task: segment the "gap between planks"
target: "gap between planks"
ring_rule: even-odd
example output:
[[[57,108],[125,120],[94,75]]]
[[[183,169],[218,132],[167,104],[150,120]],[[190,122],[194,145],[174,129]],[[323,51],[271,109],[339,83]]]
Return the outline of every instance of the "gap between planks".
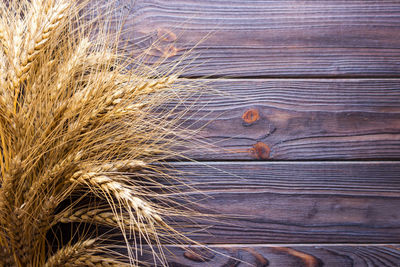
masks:
[[[200,79],[213,81],[214,80],[232,80],[230,81],[239,80],[310,80],[367,80],[371,79],[390,80],[396,80],[400,79],[400,74],[398,75],[389,76],[375,75],[362,76],[350,75],[326,76],[322,75],[310,76],[299,75],[287,76],[270,76],[266,75],[248,76],[235,76],[213,75],[203,75],[195,76],[197,75],[184,76],[180,76],[177,78],[184,79]]]
[[[198,163],[205,166],[212,165],[218,165],[225,164],[238,165],[244,162],[249,163],[253,165],[278,164],[296,165],[300,163],[302,164],[321,165],[325,165],[326,163],[333,164],[347,164],[351,165],[358,164],[366,164],[364,163],[373,164],[395,164],[399,163],[400,159],[395,160],[262,160],[264,161],[256,160],[211,160],[213,161],[207,160],[197,160],[167,161],[175,165],[192,165]]]
[[[261,244],[245,244],[247,243],[240,244],[236,243],[230,244],[229,243],[223,244],[214,244],[192,245],[165,245],[166,247],[181,248],[200,248],[204,246],[211,248],[224,248],[228,247],[230,248],[253,247],[295,247],[315,247],[315,246],[334,247],[344,246],[351,247],[369,247],[373,246],[377,247],[392,246],[399,246],[400,242],[398,243],[284,243],[272,244],[268,243],[264,244],[260,243]]]

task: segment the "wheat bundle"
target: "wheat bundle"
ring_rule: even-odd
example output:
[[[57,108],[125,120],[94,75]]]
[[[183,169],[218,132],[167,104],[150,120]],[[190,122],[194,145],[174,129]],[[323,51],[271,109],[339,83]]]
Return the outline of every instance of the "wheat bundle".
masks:
[[[180,191],[169,180],[173,178],[161,171],[155,164],[176,153],[170,147],[181,141],[186,132],[179,130],[180,116],[172,110],[165,110],[160,107],[171,99],[187,95],[189,90],[176,83],[177,76],[170,71],[158,72],[152,68],[138,67],[141,58],[126,57],[118,48],[118,34],[103,17],[95,19],[82,11],[90,9],[87,1],[55,0],[17,0],[0,2],[0,174],[0,266],[140,266],[139,256],[142,252],[142,244],[146,244],[156,261],[165,265],[162,243],[185,239],[166,219],[172,216],[185,216],[186,212],[175,204],[175,197]],[[113,250],[121,243],[112,243],[123,240],[120,251]]]

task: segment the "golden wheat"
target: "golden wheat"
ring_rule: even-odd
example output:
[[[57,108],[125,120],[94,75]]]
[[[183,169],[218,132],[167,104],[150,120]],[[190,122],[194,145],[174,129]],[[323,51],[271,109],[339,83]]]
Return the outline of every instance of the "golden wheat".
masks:
[[[136,192],[127,186],[109,176],[104,175],[93,172],[77,172],[69,179],[73,183],[77,183],[89,186],[94,190],[102,191],[102,195],[106,197],[112,196],[122,205],[126,205],[126,209],[133,209],[137,214],[137,218],[143,218],[149,220],[153,220],[158,222],[162,222],[162,220],[155,210],[143,200],[134,195]],[[135,218],[136,216],[132,217]]]
[[[32,6],[30,10],[36,11],[30,16],[32,17],[45,16],[44,23],[38,27],[40,22],[29,25],[29,28],[36,28],[37,31],[30,32],[27,36],[25,46],[20,45],[21,39],[17,38],[13,44],[15,47],[19,47],[20,51],[17,50],[15,55],[19,55],[19,61],[15,60],[13,66],[14,70],[10,80],[11,90],[16,90],[14,101],[14,110],[16,110],[19,96],[20,85],[27,77],[35,60],[43,50],[52,35],[52,31],[56,30],[61,23],[62,19],[66,16],[67,10],[71,2],[55,1],[54,6],[45,14],[37,14],[37,11],[43,8],[43,1],[32,1]],[[40,17],[32,20],[40,21]],[[23,30],[19,30],[20,34]]]
[[[102,209],[94,208],[86,208],[78,210],[74,211],[74,210],[67,211],[60,215],[58,219],[53,222],[55,223],[59,222],[64,223],[70,223],[74,222],[81,223],[93,223],[115,227],[117,227],[122,223],[127,229],[131,230],[140,231],[141,227],[143,229],[148,228],[148,226],[142,223],[143,224],[136,223],[132,224],[132,221],[125,215],[120,216],[116,216],[115,213]],[[151,232],[151,229],[147,229],[149,235],[155,234],[159,235],[159,233]]]
[[[180,155],[172,149],[179,146],[190,136],[190,132],[181,128],[181,116],[187,111],[174,107],[166,109],[164,105],[170,101],[180,101],[191,95],[193,87],[177,82],[179,73],[173,74],[174,66],[168,71],[157,71],[156,66],[140,66],[139,58],[123,54],[119,48],[119,31],[107,16],[113,14],[112,5],[91,5],[89,0],[22,0],[0,2],[0,180],[0,266],[136,266],[142,264],[139,255],[148,247],[146,251],[153,254],[153,260],[167,266],[162,245],[167,242],[192,242],[168,223],[170,218],[192,215],[176,200],[183,185],[164,171],[161,164],[167,157]],[[125,244],[124,254],[114,251],[121,247],[121,242]],[[99,13],[106,15],[95,18]]]
[[[132,265],[113,259],[107,258],[103,256],[95,256],[83,255],[75,260],[74,262],[71,262],[65,265],[59,265],[58,266],[62,267],[66,266],[67,267],[79,267],[83,266],[94,267],[125,267],[132,266]],[[57,265],[53,265],[53,266],[57,266]]]
[[[44,266],[48,267],[59,266],[68,266],[75,265],[79,258],[88,254],[89,250],[93,248],[94,244],[96,243],[96,239],[88,239],[84,241],[79,241],[73,245],[67,245],[60,249],[53,255],[49,258]]]
[[[3,52],[7,55],[8,53],[8,49],[9,43],[8,39],[6,35],[7,35],[6,31],[5,30],[4,23],[3,20],[0,26],[0,44],[1,42]],[[5,61],[3,60],[2,60],[3,62]]]

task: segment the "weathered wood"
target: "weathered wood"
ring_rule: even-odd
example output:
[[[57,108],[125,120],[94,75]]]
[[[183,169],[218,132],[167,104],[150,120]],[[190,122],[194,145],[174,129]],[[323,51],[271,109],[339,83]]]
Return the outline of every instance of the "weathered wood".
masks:
[[[192,146],[188,155],[197,160],[228,160],[267,159],[290,160],[321,159],[400,159],[400,79],[383,79],[400,77],[400,39],[396,37],[400,29],[400,3],[394,0],[268,1],[211,0],[197,1],[138,0],[135,5],[128,5],[131,1],[121,0],[130,10],[123,39],[140,51],[148,48],[149,62],[166,58],[166,62],[172,62],[194,47],[190,54],[183,59],[182,66],[191,66],[183,71],[183,77],[215,76],[281,78],[372,78],[376,79],[297,79],[227,80],[213,81],[212,86],[228,95],[203,95],[195,104],[197,112],[185,115],[186,125],[205,126],[199,135],[206,144],[215,143],[215,150],[205,150],[198,146]],[[326,243],[320,246],[224,246],[216,251],[233,256],[256,266],[400,266],[399,246],[388,245],[328,246],[337,243],[400,243],[400,166],[397,162],[229,162],[171,163],[176,169],[185,173],[189,183],[203,191],[205,195],[192,194],[193,200],[199,200],[200,208],[216,214],[226,214],[225,218],[198,222],[208,228],[208,233],[190,235],[196,240],[212,244],[268,244]],[[177,256],[169,259],[170,266],[247,266],[238,261],[216,254],[204,262],[198,262],[199,258],[172,246],[170,251]]]
[[[374,0],[368,1],[352,0],[301,1],[293,0],[279,1],[205,0],[201,1],[193,0],[137,0],[133,5],[131,0],[121,1],[130,11],[125,27],[127,32],[122,38],[140,50],[148,49],[156,40],[160,40],[147,52],[156,58],[176,59],[197,45],[183,61],[183,65],[191,64],[185,71],[184,76],[210,75],[225,76],[304,77],[350,77],[398,77],[400,73],[400,38],[396,38],[400,30],[400,3],[396,0]]]
[[[227,215],[223,218],[215,218],[215,221],[198,221],[203,226],[212,226],[205,232],[190,235],[196,240],[207,243],[229,244],[236,243],[372,243],[400,243],[400,164],[393,162],[232,162],[208,162],[206,163],[173,163],[172,166],[185,174],[188,183],[203,191],[205,195],[192,195],[194,201],[201,200],[199,205],[210,213]]]
[[[196,159],[277,159],[281,160],[328,159],[400,159],[400,79],[394,79],[249,79],[235,80],[225,79],[211,82],[208,86],[221,92],[220,94],[203,95],[187,101],[187,105],[193,105],[193,112],[186,114],[187,124],[193,127],[205,127],[198,135],[208,144],[211,150],[201,149],[201,145],[190,147],[189,155]]]
[[[313,246],[289,246],[291,247],[259,245],[261,246],[252,246],[238,245],[232,246],[227,245],[222,247],[210,247],[214,252],[201,250],[194,248],[189,249],[177,247],[168,247],[171,253],[167,255],[169,266],[174,267],[243,267],[247,266],[268,267],[329,267],[398,267],[400,264],[400,250],[399,246],[390,245],[380,246],[329,246],[325,245]]]

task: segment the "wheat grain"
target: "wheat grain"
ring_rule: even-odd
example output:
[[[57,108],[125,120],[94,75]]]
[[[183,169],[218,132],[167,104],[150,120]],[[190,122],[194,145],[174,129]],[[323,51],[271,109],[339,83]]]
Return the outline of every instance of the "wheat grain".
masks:
[[[3,52],[7,55],[8,54],[9,46],[9,41],[7,35],[7,33],[4,26],[4,22],[3,22],[1,23],[0,24],[0,43],[2,47]]]
[[[66,171],[73,172],[75,168],[77,168],[78,163],[82,156],[82,152],[77,152],[76,154],[72,154],[68,156],[60,162],[54,165],[52,169],[46,171],[46,173],[38,179],[34,181],[29,189],[25,195],[25,199],[27,199],[27,202],[33,202],[34,199],[43,192],[44,192],[49,185],[56,184],[60,181],[55,180],[63,174],[67,176]],[[23,179],[27,179],[26,174],[25,172]]]
[[[92,267],[135,267],[136,265],[131,264],[108,258],[105,256],[84,255],[83,255],[72,262],[69,262],[67,266],[74,267],[79,267],[83,266]]]
[[[35,33],[32,34],[32,39],[27,42],[27,46],[22,49],[22,53],[19,57],[21,61],[14,63],[14,69],[11,82],[12,86],[12,90],[15,90],[14,105],[14,109],[16,112],[18,98],[20,93],[20,86],[29,74],[29,72],[33,63],[43,50],[53,33],[61,23],[66,14],[66,10],[70,7],[71,3],[67,2],[59,1],[51,8],[47,15],[46,21],[42,27]],[[23,42],[21,40],[17,39],[16,43],[18,44]]]
[[[104,96],[98,103],[97,108],[93,109],[85,118],[74,125],[72,123],[70,130],[74,135],[77,128],[81,132],[78,134],[83,134],[91,129],[96,123],[100,119],[108,114],[123,101],[133,101],[141,95],[151,93],[170,86],[178,79],[174,76],[157,79],[146,79],[136,84],[129,86],[129,84],[119,88],[116,90],[111,90],[109,94]],[[72,102],[69,114],[76,114],[77,107],[82,106],[78,103],[84,102],[85,97],[81,98],[76,95]],[[129,79],[128,75],[125,79]],[[111,86],[115,86],[114,82]]]
[[[141,170],[148,166],[144,161],[140,160],[121,160],[119,161],[114,161],[106,163],[97,166],[89,165],[81,165],[81,169],[86,169],[90,168],[91,172],[97,173],[114,172],[131,172]]]
[[[13,211],[9,210],[9,222],[7,231],[11,241],[10,244],[12,247],[14,254],[14,259],[17,264],[21,266],[26,266],[28,263],[29,251],[30,247],[25,243],[24,231],[20,231],[23,229],[24,225],[22,218],[23,214],[20,208],[13,210]]]
[[[36,213],[36,219],[32,226],[31,230],[29,234],[32,236],[30,240],[28,240],[32,242],[31,246],[38,246],[39,244],[42,240],[40,237],[46,234],[50,227],[54,217],[54,211],[56,208],[58,203],[56,199],[55,198],[51,196],[49,199],[43,200],[42,199],[43,205],[39,205],[40,210]]]
[[[87,172],[79,171],[72,176],[70,180],[72,183],[76,183],[86,185],[92,188],[97,191],[104,192],[103,196],[107,198],[110,195],[115,196],[118,201],[129,209],[133,209],[136,213],[138,217],[137,222],[135,218],[135,223],[140,221],[143,218],[150,221],[154,221],[160,223],[164,223],[159,214],[147,203],[143,200],[138,197],[134,196],[134,191],[123,184],[113,179],[108,176],[100,174],[93,172]]]
[[[75,222],[94,223],[107,226],[113,227],[117,227],[121,224],[125,226],[130,230],[134,230],[139,231],[150,227],[142,223],[133,223],[126,215],[116,216],[113,212],[105,211],[104,209],[90,208],[84,208],[74,211],[71,209],[62,213],[55,222],[68,223]],[[149,228],[149,234],[157,234],[159,233],[153,232]]]
[[[65,64],[65,65],[60,67],[60,72],[58,78],[56,82],[56,88],[55,92],[58,93],[62,90],[65,85],[69,83],[69,80],[73,78],[76,71],[79,70],[79,65],[82,63],[79,61],[83,59],[81,58],[85,58],[85,54],[86,54],[91,44],[89,40],[87,38],[83,38],[85,39],[82,39],[77,47],[72,54],[69,59]]]
[[[14,259],[12,255],[7,247],[0,246],[0,260],[1,258],[0,265],[2,267],[12,267],[16,266]]]
[[[116,226],[120,223],[121,223],[119,220],[113,213],[109,212],[104,212],[103,210],[99,209],[79,209],[81,210],[74,211],[70,210],[69,212],[64,212],[57,221],[64,223],[75,222],[98,222],[105,225]]]
[[[55,267],[60,266],[60,267],[73,265],[80,257],[86,254],[90,255],[89,250],[93,248],[96,241],[96,239],[87,239],[83,241],[79,241],[73,245],[67,245],[60,249],[46,261],[44,267]]]
[[[30,70],[31,64],[39,54],[40,54],[52,35],[52,34],[62,22],[63,18],[67,15],[66,14],[67,9],[71,6],[71,2],[58,1],[49,11],[47,15],[46,21],[42,27],[36,33],[32,34],[32,40],[28,44],[21,56],[21,59],[19,69],[17,69],[17,77],[20,78]]]

